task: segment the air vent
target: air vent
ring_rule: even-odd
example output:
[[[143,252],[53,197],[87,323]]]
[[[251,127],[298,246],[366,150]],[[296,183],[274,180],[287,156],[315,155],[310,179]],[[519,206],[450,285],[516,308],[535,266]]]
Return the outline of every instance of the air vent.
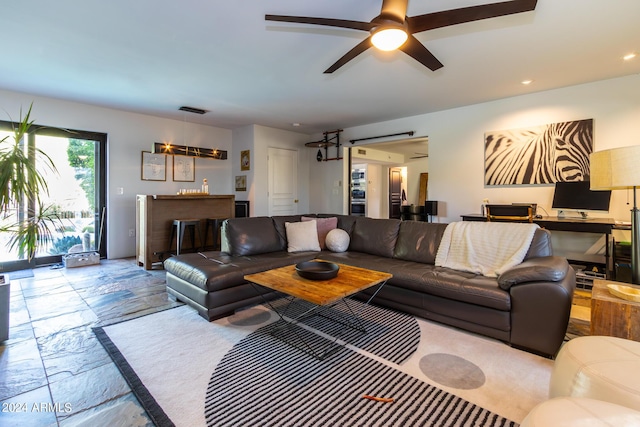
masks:
[[[366,150],[364,149],[358,149],[357,153],[360,155],[366,155]]]
[[[178,109],[181,111],[189,112],[191,113],[203,115],[209,111],[193,107],[186,106],[182,106]]]

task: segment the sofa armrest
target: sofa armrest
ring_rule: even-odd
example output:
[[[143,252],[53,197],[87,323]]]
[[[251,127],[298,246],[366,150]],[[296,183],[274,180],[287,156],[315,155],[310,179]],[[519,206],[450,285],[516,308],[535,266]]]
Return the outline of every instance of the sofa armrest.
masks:
[[[551,358],[556,354],[563,342],[569,321],[574,290],[576,285],[575,272],[569,265],[566,259],[560,257],[560,262],[566,266],[558,271],[564,271],[562,279],[558,281],[541,280],[537,281],[522,282],[510,287],[509,292],[511,296],[511,337],[510,341],[513,346],[537,353]],[[545,260],[550,263],[555,260]]]
[[[498,285],[504,290],[508,290],[513,286],[521,283],[545,281],[546,282],[558,282],[563,280],[567,275],[570,266],[565,258],[554,256],[547,256],[543,257],[538,257],[527,260],[501,274],[498,278]]]

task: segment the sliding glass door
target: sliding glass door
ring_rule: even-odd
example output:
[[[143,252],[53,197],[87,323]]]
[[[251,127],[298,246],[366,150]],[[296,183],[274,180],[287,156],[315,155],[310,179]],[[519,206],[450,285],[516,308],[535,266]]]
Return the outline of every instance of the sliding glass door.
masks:
[[[48,190],[41,195],[41,205],[44,209],[44,215],[53,219],[47,223],[51,239],[44,245],[39,246],[33,259],[29,261],[27,256],[15,247],[10,249],[8,245],[10,238],[9,233],[0,233],[0,245],[5,249],[0,256],[0,265],[4,271],[8,271],[61,262],[62,256],[69,253],[97,252],[106,257],[105,227],[104,214],[105,209],[106,134],[81,131],[61,130],[34,126],[26,139],[24,150],[32,153],[34,147],[48,156],[52,161],[56,169],[52,170],[39,162],[37,155],[31,157],[49,186]],[[28,206],[15,206],[0,219],[3,224],[12,224],[25,218],[29,211]],[[29,201],[30,206],[39,210],[34,201]],[[8,133],[4,130],[0,130],[0,139]],[[5,130],[8,123],[3,123]]]

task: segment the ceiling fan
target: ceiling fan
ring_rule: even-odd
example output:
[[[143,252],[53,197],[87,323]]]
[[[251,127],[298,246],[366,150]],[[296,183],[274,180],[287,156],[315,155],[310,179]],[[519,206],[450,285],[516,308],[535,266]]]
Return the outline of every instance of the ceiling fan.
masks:
[[[338,19],[265,14],[266,21],[276,21],[308,24],[344,28],[371,32],[368,37],[348,52],[327,69],[323,73],[332,73],[372,46],[385,50],[399,49],[433,71],[443,67],[442,63],[423,45],[415,38],[413,34],[443,27],[474,21],[530,11],[535,9],[537,0],[514,0],[442,11],[410,17],[406,16],[408,0],[382,0],[381,13],[369,22]],[[398,39],[389,46],[381,47],[384,40],[394,36]]]
[[[409,158],[412,159],[417,159],[426,158],[430,156],[426,153],[415,152],[414,154],[415,155]]]

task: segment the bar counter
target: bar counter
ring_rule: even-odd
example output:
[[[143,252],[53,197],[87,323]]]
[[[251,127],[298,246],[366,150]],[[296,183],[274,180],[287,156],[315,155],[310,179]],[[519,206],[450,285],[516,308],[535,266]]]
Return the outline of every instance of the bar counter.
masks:
[[[170,241],[172,224],[175,219],[200,219],[200,228],[204,239],[206,219],[211,218],[233,218],[235,213],[235,195],[228,195],[184,194],[186,195],[136,195],[136,258],[139,266],[143,266],[147,270],[152,269],[154,263],[160,263],[172,253],[175,253],[175,243],[170,247]],[[196,246],[200,248],[203,244],[198,237],[196,231]],[[190,238],[184,240],[185,247],[190,247]],[[209,244],[214,245],[210,240]]]

